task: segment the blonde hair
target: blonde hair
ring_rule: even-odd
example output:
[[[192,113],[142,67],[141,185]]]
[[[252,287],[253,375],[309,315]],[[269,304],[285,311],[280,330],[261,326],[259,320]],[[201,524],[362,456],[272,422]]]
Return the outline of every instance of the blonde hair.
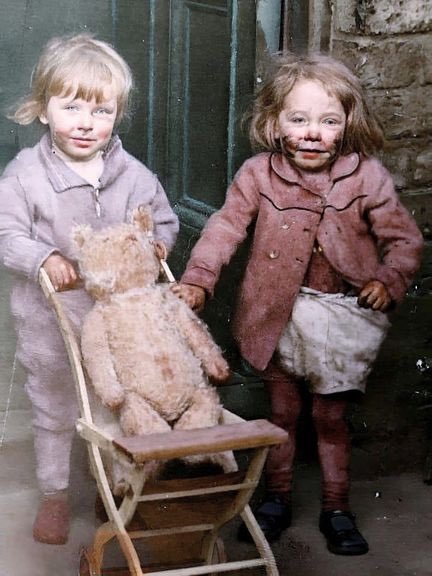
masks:
[[[284,53],[274,56],[269,78],[258,91],[251,113],[251,122],[249,130],[249,138],[254,148],[270,151],[282,151],[280,139],[275,136],[278,117],[284,106],[284,100],[298,80],[312,80],[320,83],[328,93],[335,97],[341,102],[347,118],[345,131],[340,153],[344,155],[354,151],[369,156],[384,146],[384,135],[378,120],[368,105],[363,89],[359,80],[345,65],[329,56],[319,54],[301,56]]]
[[[95,99],[98,103],[103,101],[106,88],[111,86],[114,90],[117,98],[117,114],[116,123],[118,124],[126,114],[128,107],[130,94],[133,84],[133,78],[129,66],[110,44],[96,39],[89,34],[78,35],[52,38],[47,44],[42,52],[38,62],[33,71],[31,79],[31,92],[18,105],[11,118],[21,125],[30,124],[45,112],[49,99],[53,96],[72,96],[86,100]]]

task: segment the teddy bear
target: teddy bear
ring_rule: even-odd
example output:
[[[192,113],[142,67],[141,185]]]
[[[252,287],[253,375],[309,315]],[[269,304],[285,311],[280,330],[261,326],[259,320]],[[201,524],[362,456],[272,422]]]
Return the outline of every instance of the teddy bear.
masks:
[[[84,366],[96,396],[110,413],[105,420],[113,430],[117,422],[123,435],[142,435],[179,429],[192,429],[217,425],[221,421],[222,408],[217,391],[209,380],[222,381],[229,377],[229,366],[205,324],[170,288],[169,283],[160,281],[161,263],[166,255],[164,246],[154,240],[151,214],[141,206],[133,212],[132,222],[118,225],[95,231],[89,226],[76,227],[73,233],[80,275],[88,292],[94,298],[94,306],[84,319],[81,334],[81,347]],[[221,466],[226,471],[235,469],[232,453],[205,455],[208,460]],[[127,471],[116,471],[110,481],[118,487],[113,491],[119,493],[127,488]],[[188,457],[188,462],[198,462],[202,457]]]

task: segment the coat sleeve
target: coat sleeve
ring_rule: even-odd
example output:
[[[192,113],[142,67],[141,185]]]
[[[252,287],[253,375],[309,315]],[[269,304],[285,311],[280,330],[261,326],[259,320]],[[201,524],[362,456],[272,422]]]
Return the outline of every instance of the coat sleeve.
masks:
[[[372,233],[375,237],[381,258],[381,265],[377,268],[376,279],[384,283],[394,301],[398,303],[402,301],[420,266],[424,242],[423,237],[414,219],[401,202],[394,188],[393,180],[387,171],[383,169],[382,178],[378,181],[376,193],[370,196],[375,199],[373,205],[368,208],[368,218]]]
[[[228,190],[225,202],[222,208],[210,217],[198,241],[193,249],[185,271],[181,279],[183,283],[192,284],[204,288],[209,295],[213,295],[215,286],[219,278],[222,267],[228,264],[234,254],[247,235],[249,225],[254,221],[257,215],[259,206],[259,193],[256,180],[254,176],[254,165],[252,161],[247,161],[239,170]]]
[[[37,281],[40,267],[50,254],[56,252],[56,247],[45,243],[38,239],[34,233],[35,216],[17,176],[8,176],[0,179],[0,257],[4,266],[17,273]]]

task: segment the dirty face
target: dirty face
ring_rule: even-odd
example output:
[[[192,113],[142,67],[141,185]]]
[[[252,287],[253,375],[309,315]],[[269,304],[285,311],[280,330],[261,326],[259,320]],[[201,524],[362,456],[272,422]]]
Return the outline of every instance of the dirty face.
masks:
[[[291,162],[303,170],[315,171],[325,169],[333,162],[337,155],[342,141],[346,124],[346,115],[340,101],[334,96],[326,91],[320,82],[308,80],[299,80],[285,98],[283,108],[278,117],[277,124],[276,136],[282,140],[284,152]]]

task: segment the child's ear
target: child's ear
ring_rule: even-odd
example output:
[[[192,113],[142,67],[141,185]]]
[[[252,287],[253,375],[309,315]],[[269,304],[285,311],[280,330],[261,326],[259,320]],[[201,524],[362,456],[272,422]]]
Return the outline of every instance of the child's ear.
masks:
[[[48,123],[48,119],[45,112],[42,112],[38,117],[41,123],[45,125],[49,124]]]

